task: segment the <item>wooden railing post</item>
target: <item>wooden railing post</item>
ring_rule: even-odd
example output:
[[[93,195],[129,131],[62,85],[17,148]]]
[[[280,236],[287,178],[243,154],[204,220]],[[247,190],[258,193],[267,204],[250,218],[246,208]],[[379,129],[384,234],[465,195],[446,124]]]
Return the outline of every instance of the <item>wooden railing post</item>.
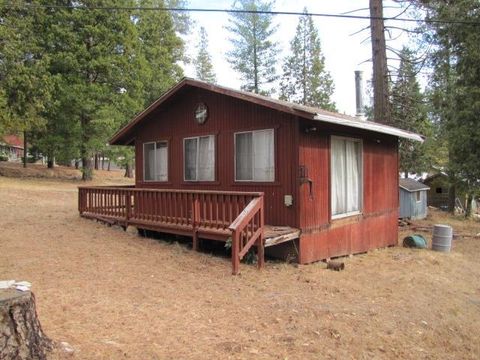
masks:
[[[193,232],[192,237],[193,241],[192,246],[193,250],[197,251],[198,249],[198,227],[200,223],[200,202],[198,198],[198,196],[194,196],[193,205]]]
[[[240,260],[239,254],[240,250],[240,232],[236,230],[232,232],[232,242],[231,246],[232,256],[232,274],[234,275],[238,274],[239,270]]]
[[[126,209],[125,216],[126,226],[128,226],[128,222],[131,216],[131,195],[130,191],[126,191],[125,197],[125,203]]]

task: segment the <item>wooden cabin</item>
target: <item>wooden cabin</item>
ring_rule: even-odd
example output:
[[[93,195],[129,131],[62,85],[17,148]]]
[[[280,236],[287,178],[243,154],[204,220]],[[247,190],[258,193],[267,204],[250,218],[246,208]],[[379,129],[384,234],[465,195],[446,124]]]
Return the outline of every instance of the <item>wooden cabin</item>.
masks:
[[[450,194],[449,196],[451,186],[448,177],[448,175],[442,172],[440,172],[433,175],[427,177],[423,182],[430,188],[427,194],[427,205],[439,208],[443,210],[448,210],[449,202]]]
[[[424,141],[419,135],[391,127],[343,115],[185,78],[114,135],[110,144],[136,147],[136,182],[133,188],[80,187],[79,210],[83,216],[159,231],[192,236],[194,250],[201,238],[232,242],[232,257],[233,273],[238,272],[239,261],[252,246],[257,248],[260,267],[263,263],[264,246],[276,246],[285,241],[295,241],[299,263],[303,264],[338,256],[362,252],[397,244],[398,192],[398,137]]]
[[[424,219],[427,215],[427,191],[431,189],[422,183],[413,179],[401,178],[399,181],[399,218],[403,219],[407,218],[410,219]]]
[[[6,135],[0,138],[0,153],[5,155],[8,161],[20,161],[22,158],[24,153],[23,140],[15,135]]]

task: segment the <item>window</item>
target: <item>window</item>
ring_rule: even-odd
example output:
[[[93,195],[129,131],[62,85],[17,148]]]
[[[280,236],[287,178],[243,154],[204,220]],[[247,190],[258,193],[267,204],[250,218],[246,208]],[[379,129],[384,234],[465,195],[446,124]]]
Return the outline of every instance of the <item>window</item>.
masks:
[[[336,218],[355,214],[361,211],[362,203],[363,184],[362,177],[362,144],[360,140],[347,138],[335,137],[331,137],[331,201],[332,217]]]
[[[419,191],[415,192],[415,194],[416,202],[420,202],[421,200],[421,193],[422,192]]]
[[[248,181],[273,182],[275,177],[274,150],[274,129],[237,133],[235,135],[235,181]]]
[[[161,141],[159,142],[151,142],[143,144],[144,160],[144,181],[168,181],[168,143],[165,141]]]
[[[184,181],[214,181],[215,177],[214,170],[215,172],[215,140],[213,135],[203,136],[184,139]]]

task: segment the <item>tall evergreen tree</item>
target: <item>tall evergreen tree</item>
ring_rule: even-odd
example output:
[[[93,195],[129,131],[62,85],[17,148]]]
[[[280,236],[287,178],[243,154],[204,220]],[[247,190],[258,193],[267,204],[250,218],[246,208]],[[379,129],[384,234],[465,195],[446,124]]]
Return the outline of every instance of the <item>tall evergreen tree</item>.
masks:
[[[290,44],[290,50],[291,54],[285,59],[283,66],[283,74],[280,86],[281,98],[286,100],[291,101],[305,105],[316,106],[328,110],[335,110],[335,105],[331,100],[331,96],[334,90],[333,81],[329,73],[325,68],[325,59],[322,53],[319,35],[311,16],[305,7],[304,14],[300,18],[296,29],[296,33]]]
[[[51,74],[63,79],[57,95],[62,102],[59,108],[60,115],[67,116],[79,126],[79,150],[82,161],[82,179],[89,180],[92,174],[91,157],[104,146],[109,135],[105,130],[105,110],[120,96],[125,80],[125,71],[134,55],[133,45],[137,37],[130,14],[125,11],[105,11],[97,6],[114,6],[116,1],[110,0],[97,1],[85,0],[71,2],[70,5],[83,9],[68,8],[51,10],[47,27],[49,35],[46,39],[45,48],[53,56],[50,69]]]
[[[259,0],[239,0],[234,3],[233,10],[253,11],[250,13],[231,13],[229,21],[230,25],[225,28],[233,35],[230,39],[233,49],[227,53],[227,59],[232,66],[241,76],[243,90],[250,91],[257,93],[268,93],[271,89],[265,87],[273,83],[277,78],[275,67],[277,52],[277,44],[271,39],[277,28],[272,22],[272,15],[263,13],[255,13],[255,11],[271,11],[273,6],[273,2],[263,2]]]
[[[409,172],[414,173],[420,173],[424,171],[428,171],[431,163],[430,153],[428,150],[430,142],[430,136],[432,133],[432,126],[427,114],[427,108],[425,102],[425,98],[421,91],[416,76],[417,71],[415,66],[412,52],[407,48],[403,48],[400,54],[401,59],[397,76],[392,88],[391,94],[392,110],[392,121],[399,127],[406,130],[419,133],[427,137],[427,142],[422,144],[401,138],[399,145],[400,159],[400,171],[404,172],[406,178]]]
[[[175,23],[170,13],[165,11],[138,11],[136,15],[136,26],[140,42],[140,56],[137,60],[139,65],[137,68],[139,78],[143,82],[146,106],[162,95],[165,91],[176,83],[183,75],[183,71],[179,64],[184,57],[184,42],[176,33]],[[162,0],[139,0],[139,5],[143,7],[164,7],[166,3]],[[177,27],[186,26],[178,18]],[[185,31],[183,27],[179,30]]]
[[[6,132],[23,133],[25,146],[32,132],[44,127],[46,123],[45,112],[50,102],[52,82],[47,69],[50,61],[49,55],[43,51],[42,42],[47,35],[43,26],[44,9],[34,7],[25,7],[22,3],[16,4],[12,3],[10,6],[2,7],[0,11],[1,24],[0,29],[0,71],[1,104],[0,119],[1,126]],[[24,156],[24,166],[27,166],[27,156]]]
[[[200,41],[198,46],[198,50],[195,63],[196,77],[201,80],[212,83],[216,83],[216,78],[211,59],[210,55],[208,51],[208,43],[207,34],[205,28],[201,26],[200,31]]]
[[[480,3],[476,0],[448,1],[432,0],[414,1],[422,7],[426,13],[427,20],[439,20],[448,22],[427,22],[428,26],[427,39],[436,49],[432,57],[435,69],[432,79],[432,83],[437,107],[436,113],[448,143],[448,170],[452,185],[464,186],[469,198],[469,206],[474,195],[480,192],[480,131],[480,119],[478,115],[480,111],[480,33],[477,25],[480,21]],[[470,207],[466,213],[469,215]]]

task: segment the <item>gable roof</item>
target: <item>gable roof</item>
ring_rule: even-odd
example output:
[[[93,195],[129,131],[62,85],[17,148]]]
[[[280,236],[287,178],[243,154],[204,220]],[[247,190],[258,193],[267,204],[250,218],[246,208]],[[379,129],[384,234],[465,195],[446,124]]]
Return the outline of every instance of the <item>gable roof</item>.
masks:
[[[112,136],[109,143],[113,145],[126,145],[131,142],[131,131],[149,114],[184,88],[190,87],[194,87],[229,96],[263,106],[276,110],[308,119],[335,124],[352,128],[356,128],[395,136],[418,141],[423,142],[424,138],[420,135],[393,127],[369,121],[361,120],[351,116],[328,111],[318,108],[288,102],[249,92],[242,91],[222,86],[212,84],[189,78],[184,78],[138,115],[125,126]]]
[[[23,139],[15,135],[6,135],[0,138],[0,143],[3,143],[11,147],[17,148],[19,149],[23,149]]]
[[[410,192],[414,192],[424,190],[428,190],[431,188],[420,182],[413,179],[406,178],[402,178],[400,179],[399,180],[399,187],[403,189]]]

